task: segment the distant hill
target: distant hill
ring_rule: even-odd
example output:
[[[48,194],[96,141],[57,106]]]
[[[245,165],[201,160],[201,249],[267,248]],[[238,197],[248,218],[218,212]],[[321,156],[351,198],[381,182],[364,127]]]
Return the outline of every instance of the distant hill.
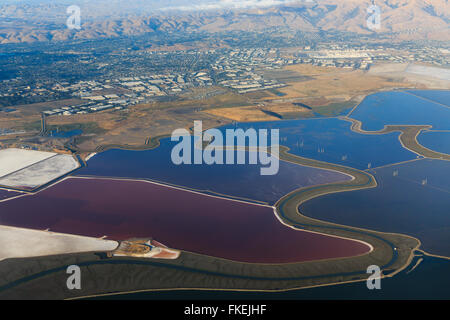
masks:
[[[65,24],[67,17],[65,11],[67,5],[52,3],[38,6],[23,3],[0,5],[0,43],[15,43],[41,41],[57,41],[75,39],[91,39],[143,34],[158,31],[164,32],[177,31],[203,31],[210,32],[243,30],[248,31],[260,31],[277,28],[315,32],[333,30],[352,32],[358,34],[370,34],[375,33],[401,40],[416,39],[450,40],[450,0],[336,0],[271,1],[267,0],[263,3],[283,4],[272,6],[262,6],[258,0],[252,0],[256,5],[243,9],[226,7],[208,10],[186,10],[187,6],[177,7],[178,1],[167,1],[172,4],[173,11],[160,10],[149,14],[144,8],[148,9],[148,5],[142,7],[142,12],[139,12],[139,5],[143,0],[130,0],[133,10],[120,12],[120,7],[115,7],[116,2],[112,1],[107,10],[102,10],[100,4],[104,0],[99,0],[94,8],[86,8],[82,6],[82,29],[78,31],[69,30]],[[368,16],[367,9],[373,2],[381,8],[381,29],[374,31],[368,29],[366,22]],[[192,0],[193,8],[203,8],[200,1]],[[252,2],[248,0],[242,0],[248,4]],[[158,0],[159,10],[162,2]],[[229,4],[237,2],[228,0]]]

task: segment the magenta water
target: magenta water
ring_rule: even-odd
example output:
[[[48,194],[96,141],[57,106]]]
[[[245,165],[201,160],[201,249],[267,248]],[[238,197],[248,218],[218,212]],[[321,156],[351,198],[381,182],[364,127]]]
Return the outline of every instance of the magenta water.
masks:
[[[0,224],[38,229],[48,229],[52,231],[98,237],[106,236],[110,239],[122,240],[133,237],[152,237],[170,247],[238,261],[266,263],[283,263],[353,256],[368,252],[370,247],[360,242],[296,230],[282,224],[275,216],[272,207],[262,206],[199,194],[146,182],[99,179],[69,178],[58,184],[33,195],[0,203]]]
[[[14,191],[10,191],[5,189],[0,189],[0,201],[3,200],[11,198],[19,195],[22,194],[22,193]]]

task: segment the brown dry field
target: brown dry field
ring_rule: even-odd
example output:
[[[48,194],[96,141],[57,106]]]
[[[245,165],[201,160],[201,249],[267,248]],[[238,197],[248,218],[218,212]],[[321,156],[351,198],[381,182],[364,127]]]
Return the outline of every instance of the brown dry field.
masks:
[[[17,105],[10,107],[16,109],[16,111],[7,113],[4,112],[0,112],[0,128],[5,129],[13,129],[20,130],[24,128],[29,128],[31,124],[35,123],[40,122],[41,118],[40,112],[54,108],[58,108],[66,106],[70,106],[82,102],[82,100],[78,99],[66,99],[64,100],[54,101],[30,104],[26,105]]]
[[[279,120],[281,119],[277,117],[266,113],[261,110],[262,109],[267,111],[276,113],[282,116],[291,113],[302,113],[306,114],[310,112],[308,109],[301,107],[295,105],[291,103],[278,103],[274,104],[266,103],[263,107],[253,106],[238,107],[224,108],[219,108],[211,109],[204,111],[206,113],[236,121],[241,122],[271,121]]]
[[[216,127],[230,122],[229,120],[201,112],[204,109],[221,106],[238,106],[250,103],[248,98],[231,92],[227,92],[204,99],[193,99],[197,94],[217,90],[217,87],[210,90],[193,90],[192,94],[183,96],[183,100],[168,102],[156,102],[132,106],[127,110],[110,110],[102,112],[81,115],[61,116],[55,116],[47,117],[47,126],[56,126],[87,125],[96,124],[97,128],[93,128],[92,132],[86,132],[76,143],[82,153],[94,151],[98,146],[116,144],[134,146],[142,146],[148,138],[169,134],[174,130],[180,128],[191,128],[195,120],[203,120],[204,128]],[[59,106],[74,104],[75,100],[63,101],[20,106],[16,112],[0,114],[0,127],[6,129],[25,130],[29,132],[39,132],[41,125],[41,119],[40,112]],[[1,138],[7,139],[11,138],[6,136]]]
[[[54,108],[59,108],[79,104],[86,101],[75,98],[72,99],[68,99],[37,103],[22,105],[17,105],[10,107],[18,110],[11,114],[19,114],[22,116],[28,116],[38,114],[43,111],[48,110]]]
[[[100,128],[107,130],[114,128],[117,123],[120,122],[120,116],[118,112],[99,112],[101,113],[83,114],[79,114],[68,116],[59,116],[47,117],[47,125],[65,125],[77,123],[89,123],[93,122],[97,123]]]
[[[107,128],[107,132],[92,137],[81,142],[78,146],[81,151],[94,151],[98,146],[117,145],[140,146],[144,145],[146,140],[153,137],[170,134],[174,130],[180,128],[190,129],[193,125],[195,120],[202,120],[204,129],[223,125],[230,122],[202,112],[197,112],[194,110],[182,110],[182,113],[177,113],[178,109],[153,109],[146,105],[141,105],[130,108],[128,112],[120,118],[111,119],[108,121],[102,120],[99,125],[103,128]],[[92,114],[100,118],[102,114]]]
[[[336,73],[349,72],[348,70],[339,68],[331,67],[324,67],[305,64],[298,64],[296,65],[290,65],[286,67],[285,66],[285,70],[293,71],[298,73],[304,76],[315,76],[330,73]]]
[[[222,108],[211,109],[203,112],[205,113],[225,118],[233,120],[240,122],[268,121],[279,120],[279,118],[267,114],[262,111],[255,106],[248,106],[244,107]]]
[[[288,113],[297,112],[301,112],[308,113],[309,111],[308,109],[298,106],[297,106],[292,103],[277,103],[275,104],[268,104],[264,106],[264,110],[267,110],[273,112],[278,113],[282,115]]]
[[[332,99],[339,96],[353,96],[369,94],[375,91],[396,88],[415,87],[414,84],[401,81],[393,81],[384,77],[371,75],[364,71],[358,70],[346,70],[334,68],[329,68],[317,67],[317,70],[312,69],[310,65],[303,69],[303,65],[298,66],[289,66],[288,68],[293,69],[300,73],[305,72],[315,79],[298,82],[289,83],[289,86],[277,89],[286,95],[281,98],[285,99],[315,97],[324,97],[328,99]]]
[[[10,129],[21,130],[31,123],[37,123],[41,119],[39,115],[30,116],[24,117],[20,117],[16,115],[12,114],[4,114],[0,115],[0,128],[5,129]]]

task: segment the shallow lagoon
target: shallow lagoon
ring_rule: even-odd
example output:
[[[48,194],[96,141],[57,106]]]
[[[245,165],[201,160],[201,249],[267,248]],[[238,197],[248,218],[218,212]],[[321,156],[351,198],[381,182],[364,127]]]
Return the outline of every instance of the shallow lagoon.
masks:
[[[440,255],[450,256],[450,161],[423,159],[409,163],[373,170],[378,183],[378,188],[326,195],[309,201],[300,206],[300,210],[307,216],[351,226],[362,227],[375,230],[408,234],[418,238],[422,241],[423,249],[432,253]]]
[[[445,105],[450,106],[450,90],[409,90],[406,92],[409,92],[418,96],[420,96],[424,98],[432,100]]]
[[[421,133],[417,138],[418,142],[425,147],[434,151],[442,153],[450,154],[450,131],[446,132],[432,131],[426,131]]]
[[[381,92],[367,96],[364,100],[349,116],[354,119],[362,121],[362,129],[368,131],[375,131],[382,130],[385,125],[432,125],[433,129],[440,130],[450,129],[450,108],[441,105],[428,100],[422,99],[412,94],[404,92]],[[438,100],[447,94],[443,93],[430,91],[425,94],[431,98],[434,94]]]
[[[142,151],[136,151],[112,149],[96,155],[89,160],[87,167],[81,169],[75,174],[80,175],[107,176],[138,178],[146,178],[209,192],[214,192],[231,196],[267,202],[272,204],[289,192],[301,187],[339,181],[349,180],[350,177],[337,172],[307,167],[281,161],[278,174],[271,176],[260,176],[260,165],[247,164],[241,165],[176,165],[172,163],[171,158],[172,147],[177,143],[164,138],[157,149]]]
[[[79,129],[73,129],[75,130],[65,131],[55,131],[57,130],[50,131],[49,135],[52,137],[57,138],[69,138],[81,135],[82,133],[83,135],[83,131]]]
[[[344,180],[349,177],[331,171],[315,169],[282,162],[278,174],[274,176],[260,176],[260,165],[173,165],[170,156],[172,148],[176,143],[167,138],[161,140],[161,145],[154,150],[136,151],[113,149],[96,155],[88,161],[88,166],[79,170],[76,175],[84,175],[147,178],[188,187],[273,203],[292,190],[301,187]],[[398,132],[380,135],[369,135],[356,133],[350,130],[351,122],[333,118],[318,118],[314,119],[265,122],[239,123],[218,128],[223,132],[227,129],[234,128],[249,129],[280,129],[280,144],[289,147],[291,153],[308,158],[344,165],[360,169],[365,169],[408,160],[415,159],[416,155],[402,147],[398,139]]]
[[[291,148],[290,153],[313,159],[339,164],[359,169],[367,169],[370,164],[371,168],[412,159],[417,157],[415,154],[403,148],[398,139],[399,133],[393,133],[378,135],[361,134],[351,131],[351,123],[347,121],[334,118],[315,118],[311,119],[267,122],[244,123],[240,123],[223,127],[221,130],[237,127],[245,130],[249,128],[260,129],[280,129],[280,144]]]
[[[0,221],[6,225],[44,230],[95,237],[106,236],[110,239],[121,240],[137,237],[150,237],[170,247],[238,261],[261,263],[283,263],[352,256],[368,252],[370,248],[363,243],[294,229],[281,224],[275,215],[272,207],[252,204],[214,197],[146,182],[97,179],[69,178],[36,194],[0,203]]]

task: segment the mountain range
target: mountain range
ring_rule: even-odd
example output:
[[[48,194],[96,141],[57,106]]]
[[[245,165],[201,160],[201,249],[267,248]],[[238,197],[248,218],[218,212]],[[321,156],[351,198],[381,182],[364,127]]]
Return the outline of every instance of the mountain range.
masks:
[[[276,0],[223,0],[219,1],[191,0],[187,6],[186,1],[133,0],[125,1],[129,4],[124,9],[122,0],[111,1],[107,3],[103,0],[89,2],[79,0],[81,11],[81,30],[69,30],[66,25],[68,1],[48,2],[38,5],[25,2],[7,3],[0,6],[0,44],[42,41],[59,41],[75,39],[86,39],[107,38],[157,32],[184,32],[261,31],[277,29],[308,32],[339,31],[365,35],[376,34],[396,40],[427,39],[446,41],[450,40],[450,9],[449,0],[304,0],[300,1]],[[374,4],[380,8],[380,29],[373,30],[368,27],[367,20],[372,14],[367,11]]]

